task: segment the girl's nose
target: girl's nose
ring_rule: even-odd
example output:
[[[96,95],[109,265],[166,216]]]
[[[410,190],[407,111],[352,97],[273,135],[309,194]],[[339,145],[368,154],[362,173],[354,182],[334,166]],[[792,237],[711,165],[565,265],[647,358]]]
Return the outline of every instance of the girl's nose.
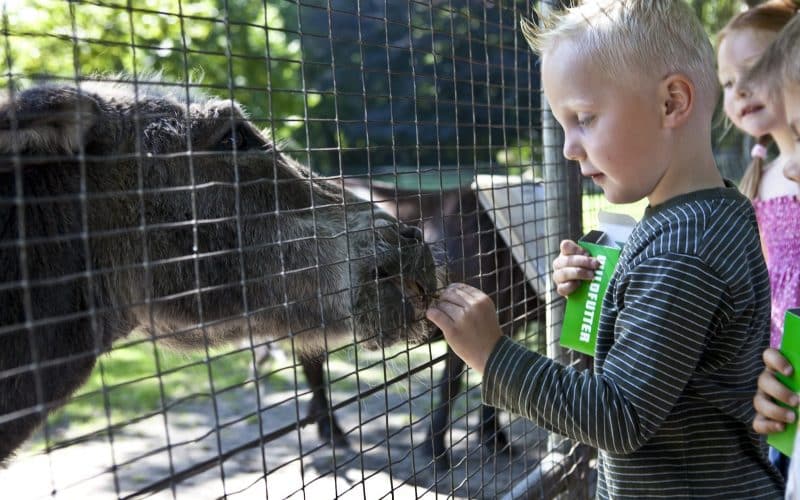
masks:
[[[800,183],[800,159],[797,153],[785,164],[784,169],[784,175],[785,177],[798,183]]]
[[[741,98],[745,98],[750,97],[752,93],[751,89],[747,86],[736,83],[734,89],[737,97]]]

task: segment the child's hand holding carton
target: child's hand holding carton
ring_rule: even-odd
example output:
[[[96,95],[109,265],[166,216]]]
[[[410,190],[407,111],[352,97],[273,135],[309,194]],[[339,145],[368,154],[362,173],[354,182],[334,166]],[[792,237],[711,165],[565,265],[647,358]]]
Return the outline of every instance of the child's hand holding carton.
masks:
[[[780,352],[795,369],[789,377],[776,371],[773,375],[794,393],[800,391],[800,343],[800,309],[789,309],[786,314],[784,325],[784,332],[781,343]],[[767,441],[770,445],[788,456],[792,456],[797,428],[797,420],[796,415],[794,421],[786,424],[784,430],[780,432],[769,434]],[[791,408],[796,412],[798,408]],[[782,406],[786,405],[778,401]]]
[[[634,219],[626,215],[600,211],[599,216],[599,228],[588,233],[579,240],[578,244],[597,260],[599,264],[590,280],[582,282],[580,286],[568,296],[560,342],[561,345],[591,356],[594,356],[597,337],[597,329],[604,295],[619,258],[623,246],[636,224]]]

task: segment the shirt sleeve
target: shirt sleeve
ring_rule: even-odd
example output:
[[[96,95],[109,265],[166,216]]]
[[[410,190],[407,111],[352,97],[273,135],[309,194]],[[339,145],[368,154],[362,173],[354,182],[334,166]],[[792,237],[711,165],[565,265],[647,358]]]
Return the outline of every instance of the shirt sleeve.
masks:
[[[725,282],[696,256],[667,254],[646,260],[627,273],[617,285],[616,302],[618,310],[614,326],[614,341],[600,369],[594,373],[564,366],[507,338],[500,340],[489,357],[483,379],[482,392],[485,403],[526,417],[546,429],[610,452],[631,453],[648,441],[671,411],[695,371],[709,337],[719,329],[723,317],[722,308],[728,293]]]

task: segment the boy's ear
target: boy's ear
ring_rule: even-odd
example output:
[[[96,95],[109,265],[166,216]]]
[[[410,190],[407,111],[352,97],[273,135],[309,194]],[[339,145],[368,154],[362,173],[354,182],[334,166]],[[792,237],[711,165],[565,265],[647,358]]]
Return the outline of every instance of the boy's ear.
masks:
[[[679,73],[667,75],[662,81],[659,88],[659,96],[661,108],[662,124],[665,128],[675,128],[680,126],[687,122],[690,117],[694,107],[696,94],[694,85],[690,79],[684,75]]]
[[[39,87],[16,93],[12,98],[7,95],[0,96],[0,154],[19,153],[36,153],[67,154],[77,152],[89,131],[96,123],[100,114],[100,106],[95,98],[74,88],[64,87]]]

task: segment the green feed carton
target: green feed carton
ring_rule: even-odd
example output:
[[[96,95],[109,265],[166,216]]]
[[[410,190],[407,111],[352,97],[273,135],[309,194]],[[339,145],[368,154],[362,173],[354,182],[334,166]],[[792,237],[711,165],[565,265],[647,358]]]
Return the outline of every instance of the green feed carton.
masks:
[[[789,378],[775,372],[776,377],[795,393],[800,392],[800,308],[788,310],[785,317],[784,332],[779,350],[790,363],[794,369],[793,373]],[[792,456],[797,428],[797,420],[793,423],[787,424],[784,431],[768,435],[767,443],[788,456]]]
[[[636,223],[634,219],[626,215],[600,211],[599,216],[599,228],[588,233],[579,240],[578,244],[599,260],[600,266],[596,271],[593,279],[584,283],[574,292],[567,299],[560,341],[560,345],[594,357],[597,337],[597,332],[603,299],[609,282],[612,276],[620,255],[622,247]]]

